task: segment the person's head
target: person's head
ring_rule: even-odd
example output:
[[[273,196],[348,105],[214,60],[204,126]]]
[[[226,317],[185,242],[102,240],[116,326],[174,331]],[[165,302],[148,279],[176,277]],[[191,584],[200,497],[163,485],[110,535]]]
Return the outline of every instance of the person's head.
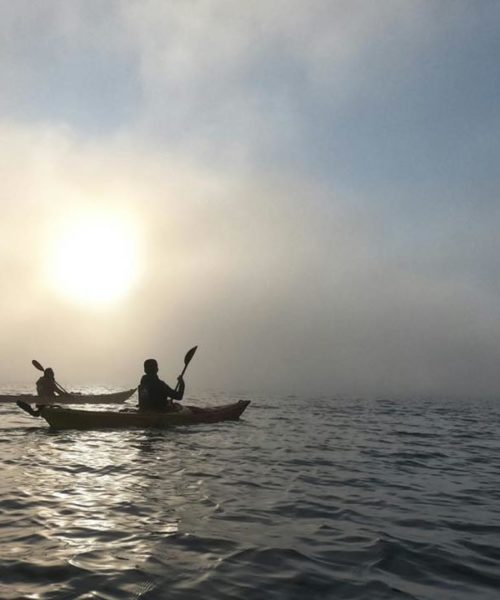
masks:
[[[44,370],[44,376],[48,378],[49,379],[54,379],[54,372],[52,368],[49,367]]]
[[[144,370],[146,374],[156,374],[158,371],[158,364],[156,360],[154,359],[148,359],[144,361]]]

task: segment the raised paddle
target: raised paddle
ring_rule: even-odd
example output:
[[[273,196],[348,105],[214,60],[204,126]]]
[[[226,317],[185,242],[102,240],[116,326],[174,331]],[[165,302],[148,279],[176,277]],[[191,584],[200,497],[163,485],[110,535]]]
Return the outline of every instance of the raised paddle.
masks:
[[[180,375],[181,378],[184,374],[188,366],[196,351],[198,346],[196,346],[192,348],[186,353],[184,360],[184,367]],[[176,392],[179,386],[179,382],[178,382],[175,388]]]
[[[46,370],[44,368],[37,360],[33,359],[32,362],[33,366],[37,369],[43,372]],[[64,388],[55,380],[54,380],[57,386],[65,393],[69,395],[71,394]]]

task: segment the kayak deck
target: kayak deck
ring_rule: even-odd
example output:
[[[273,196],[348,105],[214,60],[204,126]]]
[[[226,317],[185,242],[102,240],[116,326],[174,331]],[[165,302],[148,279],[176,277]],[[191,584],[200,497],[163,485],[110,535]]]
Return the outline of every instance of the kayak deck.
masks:
[[[71,394],[45,398],[34,394],[0,395],[0,403],[16,403],[19,401],[28,404],[48,405],[53,404],[112,404],[123,403],[135,393],[136,387],[125,391],[100,394]]]
[[[55,406],[47,406],[41,409],[40,414],[49,424],[54,429],[89,429],[112,428],[116,429],[139,428],[164,428],[172,426],[199,423],[212,423],[229,420],[237,420],[251,402],[240,400],[238,402],[214,407],[205,407],[187,406],[178,411],[167,412],[157,411],[140,411],[132,409],[119,411],[101,411],[63,408]]]

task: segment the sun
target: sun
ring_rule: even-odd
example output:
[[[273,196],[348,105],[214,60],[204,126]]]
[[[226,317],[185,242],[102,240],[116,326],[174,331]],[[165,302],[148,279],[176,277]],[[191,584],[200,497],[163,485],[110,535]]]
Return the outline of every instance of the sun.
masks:
[[[129,293],[137,282],[139,274],[139,250],[136,232],[129,222],[124,220],[107,216],[94,216],[79,219],[70,225],[66,224],[63,231],[55,234],[47,265],[50,282],[59,294],[81,305],[106,305],[115,304]]]

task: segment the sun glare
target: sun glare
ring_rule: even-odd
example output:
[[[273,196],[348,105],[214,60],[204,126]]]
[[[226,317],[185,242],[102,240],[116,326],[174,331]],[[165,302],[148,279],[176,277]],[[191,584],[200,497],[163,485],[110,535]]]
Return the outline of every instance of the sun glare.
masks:
[[[124,297],[132,288],[137,281],[139,273],[139,252],[136,234],[126,222],[110,218],[93,218],[79,221],[65,228],[64,232],[56,235],[48,265],[50,280],[59,293],[75,302],[84,305],[102,305],[115,303]]]

